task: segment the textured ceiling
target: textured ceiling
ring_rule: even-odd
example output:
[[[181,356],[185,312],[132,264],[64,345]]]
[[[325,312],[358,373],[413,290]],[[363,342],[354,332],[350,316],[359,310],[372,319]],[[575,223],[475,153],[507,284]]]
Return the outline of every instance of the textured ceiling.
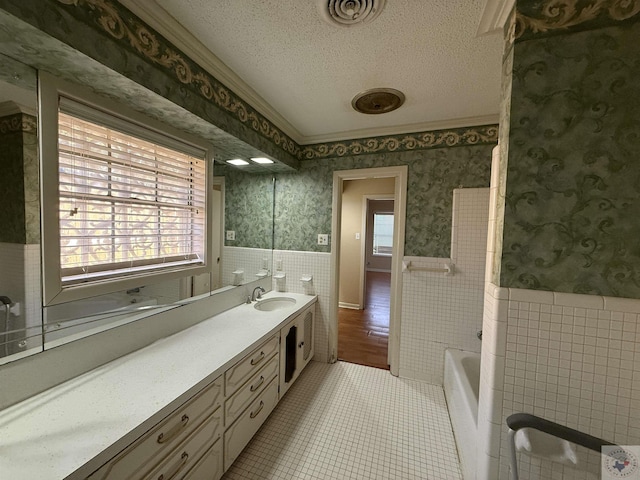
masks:
[[[154,16],[168,14],[196,39],[225,64],[264,100],[264,104],[283,117],[293,138],[303,143],[496,122],[499,106],[502,45],[501,35],[476,36],[485,0],[388,0],[380,16],[371,23],[347,28],[327,24],[318,13],[317,0],[154,0],[156,4]],[[406,94],[406,103],[396,111],[382,115],[364,115],[351,110],[351,100],[356,94],[374,87],[392,87]],[[159,30],[171,40],[171,32]]]

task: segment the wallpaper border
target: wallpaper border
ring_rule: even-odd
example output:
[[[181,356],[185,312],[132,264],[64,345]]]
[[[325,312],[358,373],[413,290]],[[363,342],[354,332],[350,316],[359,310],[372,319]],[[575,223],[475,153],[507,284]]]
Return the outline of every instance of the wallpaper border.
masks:
[[[398,135],[366,138],[303,146],[300,160],[306,160],[335,157],[342,157],[378,153],[384,153],[431,149],[435,148],[480,145],[497,144],[498,136],[498,125],[488,125],[484,126],[439,130]]]
[[[129,49],[132,48],[140,56],[159,67],[182,84],[191,86],[204,100],[210,101],[240,122],[268,139],[287,153],[298,156],[300,148],[295,142],[247,103],[240,98],[168,41],[122,5],[106,0],[56,0],[65,7],[82,8],[86,6],[90,12],[95,26]]]
[[[285,152],[301,160],[305,160],[377,153],[423,150],[435,148],[471,145],[493,144],[497,142],[498,125],[478,126],[374,137],[307,145],[300,145],[221,83],[163,37],[122,5],[111,0],[51,0],[65,9],[82,9],[92,21],[91,27],[108,35],[123,47],[149,62],[182,84],[190,87],[203,99],[212,103],[243,124],[264,137]]]
[[[516,42],[558,34],[616,25],[623,21],[631,20],[636,21],[640,19],[640,0],[546,0],[534,2],[518,0],[516,10],[515,38]]]
[[[2,135],[19,132],[30,133],[37,133],[37,120],[34,116],[23,113],[17,113],[9,115],[0,118],[0,135]]]

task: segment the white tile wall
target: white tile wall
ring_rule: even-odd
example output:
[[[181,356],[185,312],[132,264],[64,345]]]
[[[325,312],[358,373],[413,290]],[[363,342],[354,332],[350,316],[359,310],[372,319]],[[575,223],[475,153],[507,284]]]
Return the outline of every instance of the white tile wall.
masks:
[[[330,253],[310,252],[279,250],[273,250],[273,274],[285,272],[286,276],[283,280],[273,279],[273,290],[277,291],[307,294],[314,294],[318,296],[318,302],[316,306],[315,329],[315,361],[329,362],[329,330],[331,306],[330,299]],[[303,275],[312,275],[313,279],[311,284],[300,281]],[[277,267],[280,262],[283,270],[277,271]]]
[[[509,414],[519,412],[531,413],[619,444],[640,445],[640,329],[639,324],[640,300],[617,301],[607,297],[500,288],[490,285],[486,294],[482,361],[479,427],[484,436],[484,462],[499,467],[499,478],[508,479],[508,457],[505,420]],[[597,479],[599,474],[599,455],[578,448],[579,468],[572,468],[522,455],[519,459],[520,479]],[[477,478],[497,478],[485,472]],[[606,310],[605,305],[617,306]]]
[[[441,268],[444,262],[452,261],[455,265],[455,273],[452,277],[439,273],[414,271],[402,273],[402,318],[400,348],[400,376],[419,379],[438,384],[443,383],[444,350],[450,347],[479,353],[481,344],[475,335],[482,327],[483,297],[485,277],[485,266],[489,201],[489,188],[476,189],[454,189],[452,241],[452,259],[417,257],[406,257],[404,261],[411,261],[413,266]]]
[[[256,275],[263,265],[266,258],[267,268],[271,268],[271,262],[272,254],[271,250],[253,248],[225,246],[223,249],[222,285],[232,285],[234,280],[233,272],[241,269],[244,273],[244,283],[260,279]]]
[[[23,245],[24,251],[24,268],[25,296],[24,311],[21,313],[25,315],[26,322],[26,326],[31,329],[40,327],[42,323],[42,306],[41,283],[41,253],[39,244],[31,244],[29,245]],[[42,339],[40,336],[28,339],[26,348],[32,348],[42,344]],[[29,330],[33,332],[37,330]]]
[[[0,243],[0,295],[6,295],[15,303],[20,303],[19,314],[12,313],[13,327],[41,327],[41,318],[40,269],[41,265],[39,244],[31,245],[4,243]],[[28,339],[27,344],[24,349],[18,349],[15,345],[11,346],[13,353],[30,348],[37,347],[42,344],[39,330],[31,330],[32,338]]]

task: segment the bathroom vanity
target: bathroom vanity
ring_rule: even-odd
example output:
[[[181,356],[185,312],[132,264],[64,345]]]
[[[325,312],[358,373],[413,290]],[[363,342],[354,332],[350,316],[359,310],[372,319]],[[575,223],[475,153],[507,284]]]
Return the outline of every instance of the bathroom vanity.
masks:
[[[276,296],[293,299],[272,310],[255,308],[256,303],[238,306],[24,401],[0,412],[0,470],[2,477],[14,480],[38,478],[80,480],[132,479],[177,480],[216,480],[227,470],[256,432],[313,355],[315,296],[280,293]],[[276,295],[267,295],[263,301],[271,300]]]

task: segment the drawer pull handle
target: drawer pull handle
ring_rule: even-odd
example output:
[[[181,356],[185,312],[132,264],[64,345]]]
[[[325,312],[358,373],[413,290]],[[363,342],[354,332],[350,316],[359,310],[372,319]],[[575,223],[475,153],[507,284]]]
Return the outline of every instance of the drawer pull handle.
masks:
[[[260,413],[264,406],[264,402],[262,401],[261,401],[258,409],[254,412],[252,411],[250,414],[250,418],[252,419],[254,418]]]
[[[174,467],[173,471],[165,477],[165,473],[160,475],[157,480],[171,480],[183,469],[187,462],[189,457],[188,453],[186,451],[182,453],[179,463]]]
[[[163,432],[158,435],[157,439],[157,443],[163,444],[169,441],[174,438],[177,434],[187,426],[189,422],[189,416],[186,414],[184,414],[181,419],[180,423],[167,432],[167,436]]]
[[[251,365],[254,366],[261,362],[265,357],[265,355],[264,351],[261,351],[259,357],[256,359],[251,359]]]
[[[264,382],[265,380],[264,376],[261,376],[259,382],[256,384],[251,386],[250,389],[251,392],[255,392]]]

